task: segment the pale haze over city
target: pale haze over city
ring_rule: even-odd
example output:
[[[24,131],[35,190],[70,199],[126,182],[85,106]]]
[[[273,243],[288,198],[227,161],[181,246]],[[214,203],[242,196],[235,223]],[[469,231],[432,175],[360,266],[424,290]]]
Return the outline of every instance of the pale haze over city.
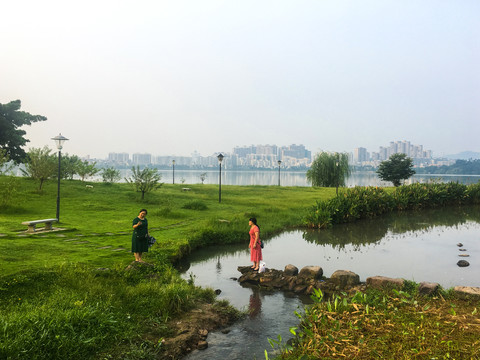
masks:
[[[480,4],[479,0],[449,1],[428,0],[422,1],[357,0],[305,1],[159,1],[84,1],[80,2],[17,0],[2,4],[0,74],[0,104],[20,99],[23,111],[46,116],[49,120],[25,127],[30,147],[55,146],[51,138],[60,133],[70,139],[63,148],[66,153],[103,158],[110,152],[145,153],[188,156],[196,150],[203,155],[231,151],[233,147],[254,144],[302,144],[314,153],[320,150],[350,152],[359,146],[374,151],[394,140],[406,140],[432,150],[435,156],[470,151],[479,152],[480,116]]]

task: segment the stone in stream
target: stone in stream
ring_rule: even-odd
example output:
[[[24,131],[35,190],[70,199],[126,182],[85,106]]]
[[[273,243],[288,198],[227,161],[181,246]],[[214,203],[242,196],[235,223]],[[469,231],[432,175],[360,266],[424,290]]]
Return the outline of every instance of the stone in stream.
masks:
[[[468,261],[464,260],[459,260],[457,263],[458,266],[461,267],[466,267],[470,265]]]
[[[360,284],[360,280],[359,275],[353,272],[344,270],[336,270],[332,275],[330,279],[333,282],[342,289]]]
[[[208,348],[208,342],[203,340],[202,340],[198,342],[197,347],[198,350],[203,350]]]
[[[284,271],[285,275],[290,276],[297,276],[299,271],[297,267],[291,264],[287,264],[289,265],[286,265]]]
[[[438,283],[422,282],[419,285],[418,291],[420,295],[428,296],[434,294],[438,291],[440,285]]]

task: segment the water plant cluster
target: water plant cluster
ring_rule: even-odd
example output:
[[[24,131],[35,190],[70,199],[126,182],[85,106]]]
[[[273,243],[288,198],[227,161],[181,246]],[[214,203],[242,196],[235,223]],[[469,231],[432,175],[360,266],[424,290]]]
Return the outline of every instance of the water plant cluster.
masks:
[[[364,218],[371,218],[394,211],[416,210],[443,206],[476,204],[480,204],[480,183],[468,185],[453,182],[445,183],[434,183],[417,183],[401,186],[394,189],[369,186],[370,187],[356,187],[344,190],[337,196],[327,200],[317,201],[305,218],[305,224],[312,228],[326,228],[336,224],[349,222]]]
[[[480,340],[478,336],[480,325],[478,318],[478,304],[456,300],[448,291],[441,290],[436,297],[425,297],[418,294],[414,283],[406,282],[403,290],[380,291],[372,289],[364,293],[359,292],[349,297],[344,294],[335,295],[330,299],[324,299],[322,292],[318,290],[312,295],[313,305],[307,307],[303,315],[297,313],[301,325],[289,329],[294,339],[284,344],[281,337],[275,340],[268,340],[273,347],[279,347],[282,353],[276,359],[300,360],[319,359],[459,359],[478,359],[480,355]],[[265,352],[267,360],[269,355]]]

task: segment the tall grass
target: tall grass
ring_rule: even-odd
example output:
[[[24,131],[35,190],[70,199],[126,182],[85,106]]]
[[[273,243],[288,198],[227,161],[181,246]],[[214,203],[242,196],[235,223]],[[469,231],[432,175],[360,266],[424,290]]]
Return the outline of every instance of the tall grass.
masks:
[[[311,208],[309,213],[305,218],[305,225],[314,228],[325,228],[336,224],[349,222],[364,218],[372,218],[393,211],[415,210],[445,206],[475,204],[480,203],[480,184],[466,185],[452,182],[448,183],[432,183],[422,184],[418,183],[398,187],[394,191],[376,187],[356,187],[345,190],[336,197],[322,201],[317,201],[316,205]]]
[[[294,337],[289,343],[283,343],[281,337],[277,340],[270,340],[272,347],[279,346],[282,352],[278,359],[417,359],[476,359],[480,357],[480,341],[478,335],[480,331],[480,325],[478,321],[478,303],[467,303],[452,298],[442,290],[437,298],[419,296],[416,292],[416,284],[409,284],[403,291],[380,292],[376,290],[370,290],[365,293],[357,292],[354,296],[336,295],[326,301],[321,291],[316,290],[312,297],[314,304],[306,308],[304,315],[297,314],[300,320],[300,326],[289,329]]]
[[[66,266],[47,272],[40,272],[31,276],[20,275],[0,283],[0,294],[2,301],[0,307],[0,358],[51,359],[82,359],[94,357],[97,353],[107,351],[116,352],[115,347],[119,344],[131,342],[130,348],[136,348],[141,342],[142,335],[155,324],[157,338],[169,335],[169,330],[162,326],[168,319],[193,308],[198,301],[214,302],[215,295],[212,290],[198,288],[179,278],[170,266],[166,265],[154,268],[144,267],[135,271],[111,270],[95,270],[77,266]]]

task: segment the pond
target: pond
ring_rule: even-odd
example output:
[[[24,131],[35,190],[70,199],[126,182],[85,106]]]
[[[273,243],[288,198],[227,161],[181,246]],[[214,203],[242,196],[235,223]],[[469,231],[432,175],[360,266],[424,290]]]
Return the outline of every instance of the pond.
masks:
[[[368,277],[378,275],[403,278],[417,282],[436,282],[447,288],[459,285],[480,287],[480,207],[476,207],[448,208],[398,214],[336,226],[331,229],[317,231],[309,230],[287,231],[269,239],[265,239],[264,260],[269,268],[284,269],[285,265],[292,264],[300,268],[309,265],[320,265],[328,278],[337,270],[349,270],[358,274],[363,282]],[[309,302],[308,297],[301,298],[291,294],[264,291],[251,287],[242,287],[235,279],[241,276],[236,267],[250,264],[247,239],[244,244],[208,247],[195,252],[180,266],[185,278],[193,276],[197,285],[222,290],[218,299],[226,299],[237,308],[250,311],[250,315],[233,326],[229,334],[217,332],[208,336],[209,349],[192,352],[186,359],[223,359],[227,358],[264,359],[265,348],[272,354],[268,338],[275,339],[280,335],[285,339],[289,338],[289,327],[299,325],[294,311],[302,312],[303,305]],[[456,264],[461,259],[467,260],[471,266],[461,268]],[[246,240],[249,231],[246,225]]]

